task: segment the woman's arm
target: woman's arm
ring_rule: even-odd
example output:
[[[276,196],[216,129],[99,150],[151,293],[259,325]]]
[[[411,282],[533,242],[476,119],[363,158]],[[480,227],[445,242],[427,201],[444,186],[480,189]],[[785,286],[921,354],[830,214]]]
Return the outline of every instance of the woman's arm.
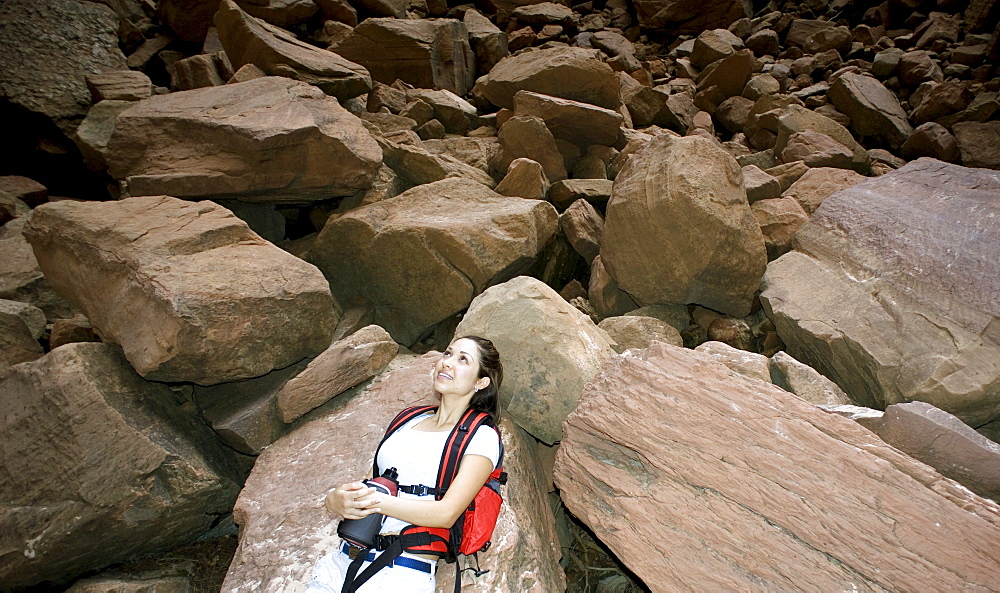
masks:
[[[444,496],[441,500],[420,500],[392,497],[377,494],[357,499],[357,504],[364,504],[371,500],[375,506],[370,512],[379,512],[412,524],[428,527],[450,528],[468,507],[478,492],[487,481],[494,468],[491,459],[480,455],[468,454],[463,457],[457,474]]]

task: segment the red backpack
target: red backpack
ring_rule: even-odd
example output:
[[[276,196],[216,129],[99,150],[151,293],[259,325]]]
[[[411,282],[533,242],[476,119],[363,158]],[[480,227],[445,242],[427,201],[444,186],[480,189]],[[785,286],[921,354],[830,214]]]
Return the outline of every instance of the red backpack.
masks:
[[[501,440],[497,466],[468,508],[450,529],[410,525],[401,530],[399,536],[380,536],[376,538],[376,548],[383,551],[366,570],[357,574],[367,553],[359,554],[348,571],[342,593],[352,593],[379,570],[388,565],[403,552],[434,555],[456,564],[455,593],[461,589],[461,571],[456,561],[459,554],[472,555],[488,549],[502,503],[500,488],[507,480],[507,474],[503,470],[503,445]],[[499,431],[488,413],[471,409],[466,411],[450,433],[444,446],[437,480],[434,487],[423,485],[400,485],[400,491],[418,495],[434,494],[436,500],[440,500],[456,475],[462,458],[478,428],[485,425]],[[389,425],[376,451],[372,475],[380,475],[377,463],[378,451],[389,436],[412,419],[422,414],[436,411],[437,407],[428,405],[408,408],[399,413]],[[477,577],[489,571],[474,570]]]

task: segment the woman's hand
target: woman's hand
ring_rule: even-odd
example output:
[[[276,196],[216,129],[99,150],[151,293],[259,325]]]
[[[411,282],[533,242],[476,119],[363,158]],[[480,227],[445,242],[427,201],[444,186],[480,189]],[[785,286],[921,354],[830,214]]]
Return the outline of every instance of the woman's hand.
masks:
[[[371,495],[376,492],[375,488],[368,487],[363,482],[354,482],[352,483],[344,484],[329,492],[325,500],[325,505],[328,511],[335,515],[348,519],[359,519],[379,511],[378,504],[379,500]]]

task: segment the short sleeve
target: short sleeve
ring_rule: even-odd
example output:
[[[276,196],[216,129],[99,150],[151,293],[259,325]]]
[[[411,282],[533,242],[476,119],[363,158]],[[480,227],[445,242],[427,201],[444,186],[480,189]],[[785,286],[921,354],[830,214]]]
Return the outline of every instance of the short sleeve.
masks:
[[[493,428],[489,426],[481,425],[477,430],[466,450],[465,455],[479,455],[490,459],[495,469],[499,460],[500,450],[500,440],[498,432]]]

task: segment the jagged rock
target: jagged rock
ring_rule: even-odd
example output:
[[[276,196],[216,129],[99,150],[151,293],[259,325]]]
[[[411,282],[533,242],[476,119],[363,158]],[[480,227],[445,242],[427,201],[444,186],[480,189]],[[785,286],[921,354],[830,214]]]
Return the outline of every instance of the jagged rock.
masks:
[[[446,89],[460,96],[465,95],[475,81],[475,57],[469,44],[468,33],[461,21],[453,19],[412,20],[392,18],[370,18],[360,22],[351,35],[334,49],[336,53],[367,68],[375,80],[389,84],[399,79],[423,89]]]
[[[324,350],[328,345],[340,314],[325,281],[315,268],[264,241],[228,211],[212,202],[193,203],[164,196],[109,202],[57,202],[35,208],[25,232],[43,271],[55,289],[82,310],[105,340],[121,344],[129,361],[143,377],[151,380],[194,382],[207,385],[258,376]]]
[[[912,402],[891,405],[887,407],[881,421],[873,430],[884,441],[916,459],[928,464],[944,475],[962,484],[979,495],[1000,501],[1000,445],[979,434],[972,428],[953,415],[924,402]]]
[[[662,320],[652,317],[633,315],[607,317],[599,323],[598,327],[606,331],[615,344],[615,349],[618,353],[622,353],[629,349],[642,349],[648,347],[653,341],[662,342],[678,346],[683,346],[683,339],[677,329]]]
[[[640,26],[646,28],[661,29],[680,34],[689,33],[699,33],[707,29],[726,28],[733,22],[752,14],[752,5],[742,0],[713,0],[708,2],[691,0],[635,0],[634,5]]]
[[[781,159],[786,163],[801,161],[809,167],[851,168],[853,161],[853,152],[847,147],[825,134],[810,130],[804,130],[790,135],[781,153]]]
[[[148,76],[143,72],[128,70],[116,70],[97,74],[88,75],[85,79],[93,101],[97,103],[104,100],[139,101],[152,95],[152,84]]]
[[[370,325],[336,342],[310,362],[304,370],[286,383],[277,394],[277,405],[284,422],[289,423],[350,388],[378,374],[398,353],[398,346],[387,332],[376,325]]]
[[[23,587],[44,583],[63,582],[84,573],[136,555],[169,550],[207,531],[218,517],[228,513],[239,489],[240,475],[233,461],[208,428],[180,406],[176,396],[164,384],[145,381],[134,372],[117,347],[108,344],[80,343],[60,347],[37,361],[13,367],[0,385],[0,436],[4,440],[0,485],[5,493],[0,510],[0,530],[5,559],[0,574],[5,587]]]
[[[748,200],[751,205],[759,200],[771,199],[778,198],[781,194],[781,189],[778,179],[763,171],[758,167],[754,165],[746,165],[741,167]]]
[[[39,205],[48,201],[48,192],[45,186],[32,179],[26,177],[14,175],[8,176],[0,176],[0,191],[4,192],[22,201],[27,205],[32,207]]]
[[[732,133],[736,133],[741,132],[746,121],[750,111],[754,105],[754,101],[741,96],[734,96],[728,98],[720,104],[714,116],[726,130]]]
[[[391,17],[401,19],[406,18],[406,11],[409,4],[404,0],[361,0],[358,4],[373,16],[380,17]]]
[[[724,58],[710,71],[703,72],[698,81],[698,92],[715,86],[723,98],[741,95],[753,72],[755,58],[750,50],[742,49]]]
[[[972,122],[962,122],[954,124],[953,129],[961,154],[963,164],[970,167],[981,167],[1000,170],[1000,121],[991,121],[986,123]]]
[[[446,154],[467,164],[487,172],[489,171],[489,160],[500,150],[499,139],[495,135],[488,137],[448,137],[438,140],[424,141],[422,147],[435,154]]]
[[[752,76],[743,89],[742,96],[755,102],[765,95],[773,95],[781,92],[781,83],[771,74],[759,74]]]
[[[254,64],[270,76],[282,76],[315,85],[324,92],[342,101],[370,92],[372,85],[371,77],[365,68],[336,54],[310,45],[296,39],[291,33],[249,15],[242,10],[231,0],[222,0],[214,19],[223,46],[234,70],[238,70],[245,65]]]
[[[365,301],[375,307],[375,323],[388,331],[397,342],[409,347],[438,323],[466,308],[474,297],[493,284],[501,282],[524,270],[557,229],[557,214],[547,202],[506,198],[468,179],[452,178],[410,189],[399,196],[350,211],[326,224],[311,251],[311,260],[324,272],[336,297],[348,308]]]
[[[640,305],[663,303],[697,303],[741,318],[750,312],[750,303],[766,264],[766,254],[762,235],[748,204],[740,170],[734,159],[710,141],[699,137],[677,138],[661,134],[635,154],[616,179],[612,197],[608,204],[601,253],[604,263],[621,288]],[[717,232],[729,238],[723,244],[716,240]],[[659,253],[657,258],[644,257],[643,253]],[[712,195],[711,202],[702,196]]]
[[[219,52],[215,54],[201,54],[182,59],[175,62],[169,68],[171,76],[171,87],[176,90],[187,90],[212,86],[219,86],[225,84],[234,74],[224,52]]]
[[[917,127],[900,148],[900,152],[903,157],[911,160],[925,156],[936,158],[940,160],[955,163],[960,162],[961,155],[956,138],[943,126],[935,122],[926,122]]]
[[[329,20],[325,22],[322,30],[317,32],[314,37],[315,41],[326,45],[327,49],[333,49],[350,36],[353,31],[353,26],[344,23],[336,20]],[[355,27],[357,17],[354,14]],[[344,5],[350,7],[345,2]]]
[[[364,388],[340,408],[315,418],[266,449],[259,457],[234,509],[234,518],[241,527],[239,548],[221,589],[227,592],[252,592],[264,581],[270,591],[295,591],[303,588],[317,559],[340,544],[336,534],[337,522],[324,510],[322,500],[335,486],[364,477],[371,468],[371,458],[387,424],[397,412],[408,406],[436,402],[428,377],[438,353],[431,353],[420,358],[399,356],[379,381]],[[552,515],[547,500],[544,475],[530,438],[508,421],[501,422],[505,452],[505,465],[512,483],[522,486],[504,489],[505,504],[500,515],[489,553],[479,555],[482,567],[491,571],[481,580],[465,579],[466,588],[477,593],[488,591],[515,593],[537,586],[547,591],[564,590],[565,580],[558,563],[559,553]],[[451,591],[452,567],[441,562],[438,591]],[[274,533],[288,534],[279,538]]]
[[[750,35],[745,42],[746,47],[752,51],[757,56],[761,56],[768,55],[773,56],[777,55],[780,50],[780,43],[778,34],[774,31],[770,29],[762,29]]]
[[[952,413],[976,427],[1000,416],[1000,339],[997,335],[996,281],[1000,276],[996,267],[997,226],[988,221],[997,204],[993,197],[1000,186],[998,173],[964,168],[929,159],[919,159],[896,171],[848,188],[828,198],[796,235],[793,251],[771,263],[763,279],[761,301],[791,355],[834,380],[857,404],[879,408],[902,401],[925,401]]]
[[[449,90],[418,89],[406,90],[407,101],[422,100],[433,108],[434,117],[444,125],[448,133],[463,135],[478,125],[478,117],[476,107]]]
[[[763,234],[769,262],[776,259],[791,249],[792,240],[800,227],[806,223],[809,217],[797,200],[792,195],[778,198],[758,200],[751,205],[751,209],[757,220]]]
[[[569,141],[581,146],[586,146],[594,144],[612,146],[617,142],[623,117],[617,112],[580,102],[522,90],[514,95],[514,116],[533,116],[542,120],[555,138]]]
[[[644,85],[627,74],[619,73],[619,78],[622,100],[629,112],[634,126],[644,127],[656,122],[665,123],[659,115],[666,107],[669,94]]]
[[[496,183],[489,174],[482,170],[459,160],[447,153],[434,153],[419,146],[382,140],[380,144],[383,148],[384,162],[401,178],[409,182],[409,187],[427,184],[453,177],[468,179],[489,188],[494,187]]]
[[[253,16],[281,28],[290,29],[306,21],[318,12],[319,8],[314,0],[268,0],[262,3],[258,0],[236,0],[242,9]]]
[[[44,311],[47,320],[73,316],[78,311],[54,291],[42,273],[31,247],[22,234],[27,218],[22,216],[8,222],[0,227],[0,299],[14,300],[30,304]]]
[[[813,19],[794,19],[789,25],[785,40],[787,45],[788,44],[800,47],[804,47],[810,38],[823,30],[834,28],[836,24],[830,21]]]
[[[541,118],[528,115],[510,117],[501,127],[498,134],[501,150],[491,160],[491,169],[498,171],[507,171],[511,163],[518,158],[529,158],[542,165],[546,178],[551,182],[563,180],[567,175],[563,158],[556,145],[555,139]]]
[[[212,24],[212,18],[218,10],[220,5],[220,0],[160,0],[156,5],[158,17],[179,39],[186,42],[199,43],[204,41]]]
[[[987,590],[994,586],[998,552],[995,542],[1000,535],[1000,507],[968,491],[884,443],[853,421],[828,413],[769,384],[741,377],[693,352],[656,343],[647,350],[611,360],[586,388],[580,404],[564,423],[565,435],[556,456],[555,480],[565,504],[643,581],[656,590],[918,590]],[[872,522],[872,516],[884,516],[887,520]]]
[[[570,23],[574,14],[572,10],[567,6],[551,2],[538,2],[514,8],[511,14],[513,18],[522,23],[535,25],[558,24],[562,25]]]
[[[154,572],[150,574],[112,574],[86,578],[76,581],[70,588],[66,589],[66,593],[144,593],[148,591],[154,591],[158,593],[192,593],[191,579],[187,576],[168,576]]]
[[[783,197],[792,197],[796,199],[806,213],[811,215],[827,197],[841,190],[846,189],[868,178],[852,170],[829,168],[810,168],[783,193]]]
[[[181,197],[238,197],[247,201],[306,201],[348,195],[371,186],[376,166],[382,159],[381,149],[357,118],[313,86],[283,78],[267,77],[246,82],[158,96],[136,103],[118,116],[108,148],[109,170],[114,177],[125,181],[132,196],[164,194]],[[288,135],[295,130],[297,141],[290,145]]]
[[[619,84],[614,70],[600,59],[598,50],[573,47],[555,47],[528,52],[505,58],[496,64],[489,73],[477,81],[476,86],[479,92],[495,105],[509,109],[514,109],[514,96],[520,89],[538,93],[591,104],[609,109],[616,109],[619,104]]]
[[[20,363],[32,361],[42,357],[45,352],[26,322],[16,315],[0,310],[0,363],[0,377],[4,376],[9,367]]]
[[[635,53],[635,47],[626,37],[613,31],[596,31],[590,38],[590,42],[591,46],[602,50],[608,55],[612,57],[628,55]]]
[[[837,78],[830,87],[828,95],[839,110],[851,118],[851,128],[859,135],[877,138],[897,150],[913,131],[906,114],[895,95],[875,78],[852,73],[845,73]]]
[[[486,74],[502,59],[510,54],[507,35],[502,31],[490,20],[477,10],[467,10],[463,18],[463,22],[468,30],[469,41],[476,58],[477,71],[481,74]]]
[[[591,265],[591,271],[588,289],[588,297],[593,307],[600,318],[623,315],[634,310],[638,307],[632,297],[620,289],[617,282],[608,272],[604,265],[600,255],[597,255]]]
[[[773,148],[776,154],[780,154],[793,133],[809,130],[825,134],[852,151],[853,156],[851,168],[862,173],[867,172],[870,168],[870,159],[866,150],[857,142],[846,128],[829,118],[796,104],[791,104],[779,109],[774,115],[776,120],[777,137]]]
[[[962,17],[940,12],[930,12],[927,20],[920,24],[914,31],[915,42],[914,47],[921,49],[931,47],[934,42],[941,40],[954,43],[958,40]]]
[[[798,180],[811,170],[803,161],[793,161],[793,162],[777,165],[766,170],[765,173],[769,174],[777,179],[782,192],[786,191]]]
[[[134,101],[114,100],[103,100],[93,105],[73,135],[73,139],[80,151],[87,167],[95,171],[103,171],[107,170],[108,144],[114,131],[115,122],[119,114],[133,105]]]
[[[508,196],[539,200],[545,199],[549,184],[541,165],[535,161],[525,158],[519,158],[512,161],[503,180],[496,186],[495,191],[499,194]]]
[[[505,379],[500,393],[501,405],[517,424],[545,443],[553,444],[562,438],[561,424],[566,415],[576,406],[581,389],[598,370],[605,359],[615,354],[610,337],[593,323],[590,318],[574,308],[543,282],[527,276],[521,276],[489,289],[475,299],[455,331],[455,335],[479,335],[491,339],[501,355],[505,370]],[[526,332],[534,337],[527,342],[521,338]]]
[[[964,82],[950,80],[935,86],[931,92],[924,93],[920,101],[916,102],[912,115],[912,121],[918,125],[941,118],[950,114],[960,112],[967,108],[975,97]]]
[[[690,57],[690,62],[700,70],[712,63],[728,56],[744,48],[744,41],[726,29],[715,29],[705,31],[699,34],[695,41]]]
[[[625,314],[627,316],[643,316],[656,318],[667,323],[676,329],[681,332],[689,327],[691,320],[691,316],[688,311],[688,307],[683,305],[653,305],[635,309]]]
[[[88,319],[82,315],[77,315],[69,319],[58,319],[53,321],[49,337],[49,349],[52,350],[69,343],[87,342],[101,342],[100,338],[95,332]]]
[[[832,381],[822,375],[810,366],[800,362],[782,350],[770,357],[769,366],[770,381],[785,390],[795,394],[807,401],[819,405],[849,405],[853,403],[844,391]]]
[[[891,47],[877,53],[872,63],[871,72],[874,76],[881,78],[888,78],[894,74],[902,57],[906,52],[899,48]]]
[[[91,101],[86,82],[86,75],[126,69],[125,59],[118,47],[118,18],[112,10],[97,3],[62,0],[40,3],[29,0],[9,0],[0,5],[0,51],[3,55],[4,67],[0,82],[0,96],[27,111],[40,114],[49,119],[66,135],[70,135],[83,117]]]
[[[740,349],[723,342],[710,340],[703,343],[696,347],[695,350],[721,363],[734,372],[744,376],[766,382],[771,382],[768,366],[769,359],[764,355]]]
[[[577,199],[559,217],[560,226],[567,239],[576,251],[586,260],[588,265],[592,264],[595,257],[599,255],[601,239],[603,232],[604,222],[601,216],[586,199]]]
[[[943,74],[940,67],[934,60],[929,53],[923,50],[917,50],[908,52],[900,56],[897,68],[900,80],[905,84],[915,86],[925,81],[943,82]]]
[[[603,179],[566,179],[552,184],[549,190],[548,196],[550,201],[559,208],[565,209],[578,199],[584,199],[593,205],[604,207],[611,195],[614,181]]]
[[[28,329],[30,334],[34,340],[38,340],[45,333],[47,320],[43,311],[33,305],[12,300],[0,299],[0,314],[14,317],[21,321]]]

